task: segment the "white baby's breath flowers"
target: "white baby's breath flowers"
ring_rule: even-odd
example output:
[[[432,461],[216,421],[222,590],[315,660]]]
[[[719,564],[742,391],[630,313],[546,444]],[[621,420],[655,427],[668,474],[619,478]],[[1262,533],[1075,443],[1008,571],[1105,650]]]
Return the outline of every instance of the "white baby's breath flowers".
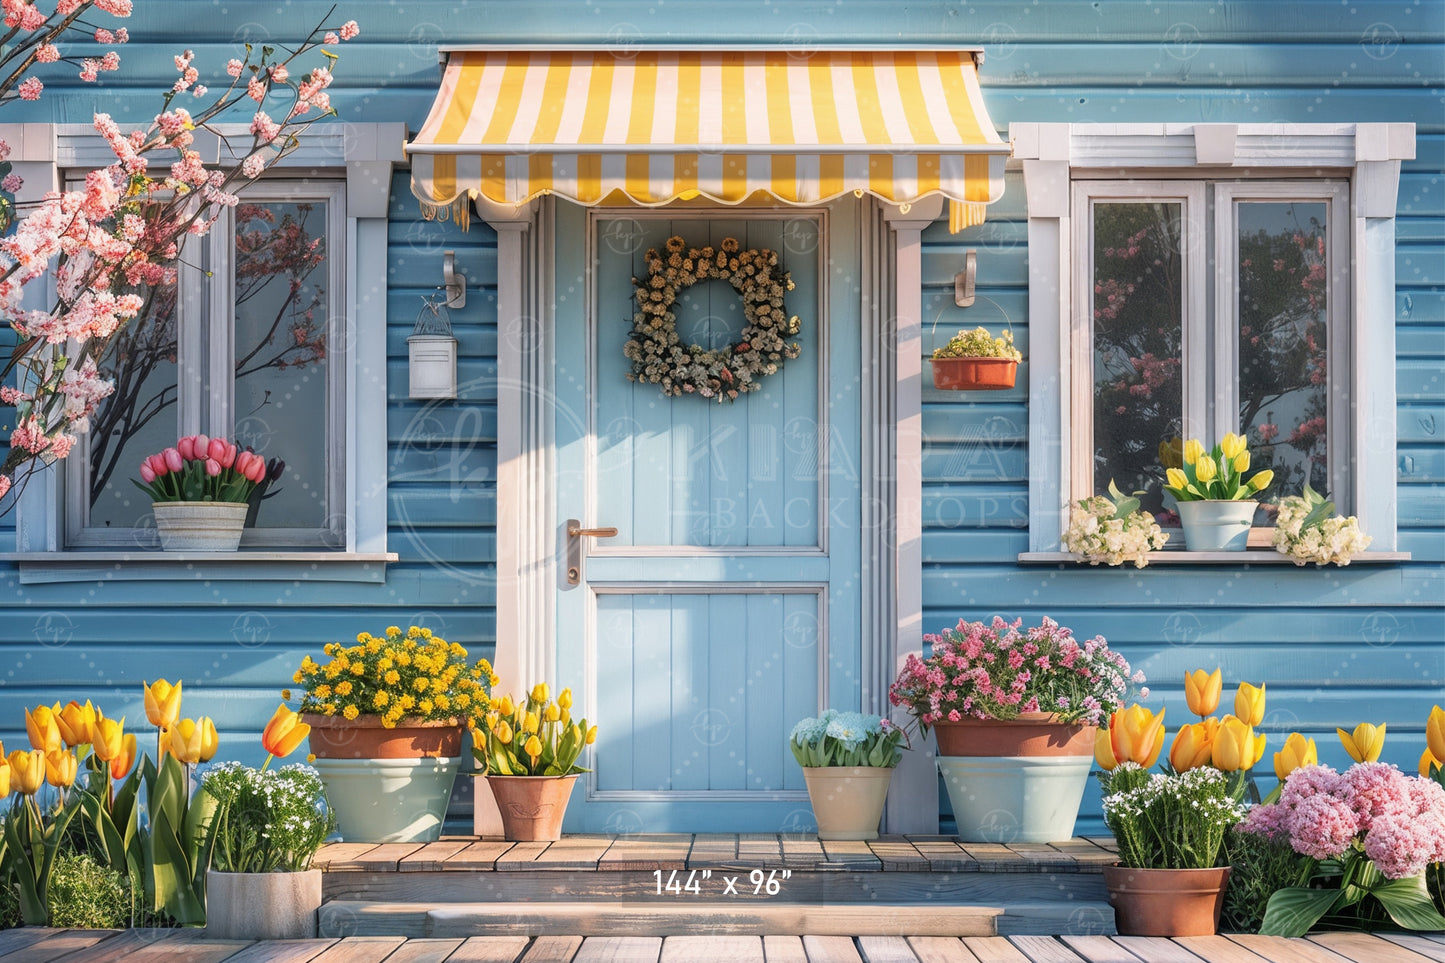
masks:
[[[1324,504],[1332,511],[1333,505],[1314,498],[1295,496],[1288,496],[1280,500],[1272,544],[1276,550],[1288,556],[1300,567],[1313,561],[1318,567],[1331,563],[1344,566],[1356,555],[1365,551],[1373,539],[1361,531],[1356,516],[1343,517],[1338,515],[1319,517],[1318,506]]]

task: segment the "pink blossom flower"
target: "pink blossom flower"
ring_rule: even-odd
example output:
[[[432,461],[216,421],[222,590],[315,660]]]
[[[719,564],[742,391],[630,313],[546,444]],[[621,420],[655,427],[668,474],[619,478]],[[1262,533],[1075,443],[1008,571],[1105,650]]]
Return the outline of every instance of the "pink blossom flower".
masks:
[[[256,76],[252,76],[248,82],[247,87],[247,92],[250,97],[258,103],[264,102],[266,95],[266,84]]]
[[[358,24],[355,20],[350,20],[342,25],[339,32],[341,40],[348,41],[358,36],[360,32]]]
[[[244,62],[238,59],[233,58],[227,61],[226,72],[231,78],[239,78],[244,68]]]
[[[38,78],[30,77],[23,81],[17,88],[17,92],[20,99],[28,101],[34,101],[39,99],[44,88],[43,84]]]
[[[265,157],[259,153],[248,156],[242,163],[241,170],[243,175],[253,179],[261,174],[265,168]]]
[[[19,175],[12,172],[4,177],[0,182],[0,189],[10,194],[14,194],[20,190],[23,185],[23,180]]]
[[[97,28],[94,34],[94,38],[97,43],[105,45],[115,44],[115,34],[110,30],[103,28]]]
[[[128,43],[129,37],[127,28],[122,27],[117,29],[115,32],[115,43],[120,44]]]
[[[35,58],[38,63],[52,63],[57,62],[60,58],[60,51],[58,47],[53,44],[47,43],[38,46],[35,51]]]
[[[0,474],[0,498],[3,498],[5,494],[9,491],[12,485],[12,478],[8,475]]]
[[[334,45],[340,43],[340,39],[337,33],[333,32],[327,32],[323,38],[323,43],[330,45]]]

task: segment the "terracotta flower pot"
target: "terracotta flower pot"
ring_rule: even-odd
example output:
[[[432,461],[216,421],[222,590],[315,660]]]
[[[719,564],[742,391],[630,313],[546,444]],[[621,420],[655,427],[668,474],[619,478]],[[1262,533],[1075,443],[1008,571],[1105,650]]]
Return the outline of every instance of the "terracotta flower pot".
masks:
[[[872,840],[877,838],[880,820],[893,769],[867,766],[836,766],[832,767],[802,767],[818,828],[818,838],[825,840]]]
[[[1115,864],[1103,868],[1109,903],[1115,910],[1117,932],[1122,935],[1171,937],[1212,935],[1216,932],[1224,901],[1224,893],[1231,870],[1229,866],[1200,869],[1134,869]]]
[[[1092,756],[1096,727],[1082,724],[1062,723],[1052,713],[1024,713],[1012,720],[983,719],[964,719],[957,722],[940,721],[930,726],[935,730],[940,756],[1018,757],[1023,756]]]
[[[563,819],[577,775],[551,777],[541,776],[510,776],[488,775],[487,779],[500,811],[505,837],[508,841],[554,841],[560,839]]]
[[[395,728],[385,728],[379,715],[363,715],[354,720],[347,720],[341,717],[308,713],[302,715],[302,721],[312,726],[309,738],[311,752],[322,759],[362,759],[453,758],[462,756],[462,728],[460,720],[426,721],[402,719]]]
[[[932,359],[934,388],[946,390],[1006,390],[1015,386],[1018,361],[1006,358],[965,357]]]

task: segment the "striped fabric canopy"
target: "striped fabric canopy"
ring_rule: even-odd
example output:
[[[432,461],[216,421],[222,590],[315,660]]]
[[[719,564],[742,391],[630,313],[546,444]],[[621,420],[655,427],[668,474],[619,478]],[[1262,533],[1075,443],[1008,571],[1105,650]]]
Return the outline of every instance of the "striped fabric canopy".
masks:
[[[985,205],[1002,194],[1004,159],[1010,150],[992,126],[981,99],[973,51],[956,49],[765,51],[594,49],[463,49],[449,50],[442,82],[429,116],[408,149],[414,190],[428,218],[451,212],[464,224],[469,198],[479,196],[510,206],[549,192],[589,206],[623,199],[649,207],[698,196],[734,205],[760,191],[791,204],[817,204],[853,190],[904,205],[938,193],[952,200],[951,227],[982,223]]]

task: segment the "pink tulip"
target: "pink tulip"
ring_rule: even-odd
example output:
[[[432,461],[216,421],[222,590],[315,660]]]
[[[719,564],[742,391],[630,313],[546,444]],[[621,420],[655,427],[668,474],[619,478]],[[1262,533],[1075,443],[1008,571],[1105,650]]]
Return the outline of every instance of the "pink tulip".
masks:
[[[233,443],[227,443],[224,457],[220,459],[221,463],[224,468],[232,468],[236,459],[238,452],[237,446]]]
[[[184,460],[191,460],[195,458],[194,449],[195,436],[186,436],[178,440],[176,447]]]
[[[209,440],[206,455],[209,459],[221,462],[226,452],[226,442],[218,438],[213,438]]]
[[[250,469],[246,476],[250,481],[258,483],[266,477],[267,471],[265,460],[258,456],[253,456]]]
[[[211,458],[207,458],[205,462],[205,470],[208,476],[214,477],[219,475],[222,469],[219,462]]]
[[[208,436],[202,433],[193,436],[194,459],[204,459],[208,454],[210,440]]]
[[[247,467],[249,463],[249,452],[243,450],[237,452],[235,459],[231,467],[239,474],[245,476]]]
[[[158,453],[146,457],[144,464],[149,466],[152,472],[156,476],[162,476],[169,473],[169,469],[162,455]]]
[[[176,448],[167,448],[163,453],[164,460],[170,471],[181,471],[184,465],[183,460],[179,452]]]
[[[142,481],[148,484],[152,483],[157,478],[156,473],[152,470],[147,462],[143,461],[140,467],[140,474]]]

